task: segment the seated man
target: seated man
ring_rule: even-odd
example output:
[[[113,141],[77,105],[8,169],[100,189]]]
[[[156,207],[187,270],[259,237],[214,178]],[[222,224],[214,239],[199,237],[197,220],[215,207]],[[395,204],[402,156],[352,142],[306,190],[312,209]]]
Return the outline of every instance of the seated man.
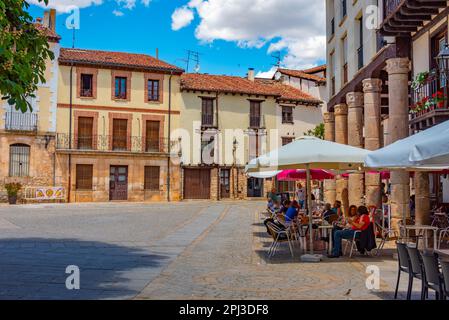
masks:
[[[341,201],[336,200],[331,210],[335,213],[333,214],[338,214],[338,216],[341,216],[342,215],[341,206],[342,205]]]
[[[339,258],[342,254],[341,250],[342,246],[342,239],[353,239],[356,231],[364,231],[369,227],[370,223],[369,210],[364,206],[360,206],[357,210],[356,216],[348,219],[348,224],[346,228],[342,230],[335,231],[333,236],[334,238],[334,245],[332,255],[327,256],[330,258]]]
[[[276,188],[273,188],[268,194],[268,201],[274,202],[273,203],[276,208],[277,208],[281,207],[280,206],[281,199],[280,198],[276,191]]]
[[[322,214],[322,218],[327,221],[329,222],[329,218],[334,215],[336,215],[336,213],[331,209],[331,205],[330,203],[326,203],[324,209],[323,213]]]
[[[284,200],[281,207],[279,211],[279,213],[286,214],[287,211],[291,205],[291,202],[288,200]]]
[[[299,203],[296,201],[292,201],[294,202],[291,202],[290,206],[287,210],[285,214],[285,222],[288,223],[289,223],[295,220],[298,215],[300,206],[299,207]]]

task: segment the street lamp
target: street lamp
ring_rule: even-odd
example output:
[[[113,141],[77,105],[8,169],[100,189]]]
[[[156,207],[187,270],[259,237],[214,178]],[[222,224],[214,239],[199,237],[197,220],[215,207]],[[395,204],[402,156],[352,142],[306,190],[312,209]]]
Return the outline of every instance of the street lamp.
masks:
[[[436,58],[440,74],[446,79],[448,79],[449,73],[449,44],[446,43]]]

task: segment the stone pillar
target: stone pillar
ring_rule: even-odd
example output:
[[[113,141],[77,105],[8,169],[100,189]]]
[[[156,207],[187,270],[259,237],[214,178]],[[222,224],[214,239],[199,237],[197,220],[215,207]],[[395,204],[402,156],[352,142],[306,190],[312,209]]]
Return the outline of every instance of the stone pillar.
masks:
[[[357,92],[351,92],[347,94],[348,114],[348,144],[355,147],[363,148],[364,144],[363,131],[363,93]],[[364,173],[353,173],[349,175],[348,188],[349,204],[352,205],[360,206],[365,204],[364,197]]]
[[[430,192],[429,173],[421,172],[415,172],[415,178],[414,176],[415,184],[415,221],[417,225],[430,225],[431,221],[430,220]]]
[[[365,149],[373,151],[379,149],[381,146],[382,137],[381,124],[381,102],[382,80],[378,79],[363,79],[364,103],[364,112],[365,134]],[[382,205],[381,192],[381,181],[380,174],[373,174],[365,173],[365,182],[366,204],[368,206],[375,206],[380,209]]]
[[[409,96],[408,83],[410,67],[410,61],[406,58],[394,58],[387,60],[387,65],[389,92],[389,118],[387,144],[390,144],[409,135],[408,110],[409,112]],[[409,173],[403,170],[397,170],[391,172],[391,193],[392,227],[397,230],[399,221],[410,217],[409,203],[410,193],[410,182]]]
[[[339,104],[334,107],[335,119],[335,139],[337,143],[348,145],[348,108],[346,104]],[[342,202],[342,207],[344,210],[345,214],[347,214],[349,208],[348,189],[348,181],[340,176],[338,176],[336,183],[336,199]]]
[[[325,136],[325,140],[335,142],[335,117],[333,112],[329,112],[324,114]],[[327,203],[334,204],[336,199],[336,182],[335,178],[330,180],[324,180],[324,201]]]

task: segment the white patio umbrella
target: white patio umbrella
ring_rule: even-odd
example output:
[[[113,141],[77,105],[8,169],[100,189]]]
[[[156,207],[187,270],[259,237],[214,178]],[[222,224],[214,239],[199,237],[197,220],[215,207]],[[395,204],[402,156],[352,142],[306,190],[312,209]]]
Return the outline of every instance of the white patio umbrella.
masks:
[[[428,170],[435,170],[449,168],[449,120],[436,126],[396,142],[383,148],[373,152],[368,155],[365,160],[365,166],[371,168],[386,168]]]
[[[311,180],[310,169],[356,170],[361,168],[366,157],[370,151],[345,145],[323,140],[313,137],[306,136],[297,139],[293,142],[253,160],[246,166],[245,171],[249,174],[256,172],[262,172],[292,169],[307,169],[307,175],[306,183],[307,187],[307,211],[309,218],[309,227],[312,231],[312,211],[310,210],[311,198]],[[313,255],[313,238],[310,236],[310,250]]]
[[[254,178],[265,179],[272,178],[276,176],[283,171],[266,171],[264,172],[256,172],[248,173],[248,176]]]

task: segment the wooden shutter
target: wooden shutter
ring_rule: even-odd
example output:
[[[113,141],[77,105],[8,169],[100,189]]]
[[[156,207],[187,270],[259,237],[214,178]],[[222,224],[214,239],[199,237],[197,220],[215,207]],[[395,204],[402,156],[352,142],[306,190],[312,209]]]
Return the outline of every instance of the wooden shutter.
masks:
[[[79,117],[78,120],[78,132],[77,141],[78,149],[92,149],[93,143],[93,122],[94,118],[92,117]]]
[[[160,167],[156,166],[145,166],[144,189],[146,190],[155,191],[159,191],[160,173]]]
[[[202,123],[203,125],[212,126],[214,121],[213,107],[214,99],[204,98],[202,100]]]
[[[127,120],[125,119],[113,119],[113,150],[127,150]]]
[[[147,120],[146,123],[146,151],[149,152],[159,152],[160,144],[160,121]]]
[[[76,189],[79,190],[92,190],[93,186],[93,165],[78,164],[77,166],[76,164]]]

